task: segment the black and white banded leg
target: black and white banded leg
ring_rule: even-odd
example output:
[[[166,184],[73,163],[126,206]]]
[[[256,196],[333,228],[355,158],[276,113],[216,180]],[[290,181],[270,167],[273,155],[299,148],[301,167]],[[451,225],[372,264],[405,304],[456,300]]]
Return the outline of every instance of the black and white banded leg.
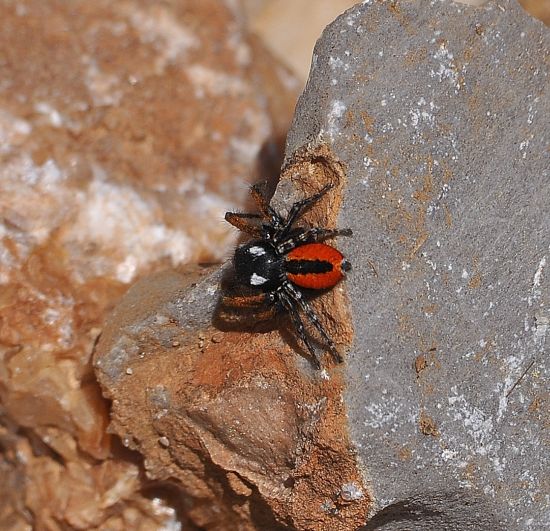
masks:
[[[324,329],[318,318],[309,304],[303,297],[302,293],[289,282],[285,282],[281,287],[281,291],[297,304],[305,315],[321,336],[324,342],[325,342],[334,358],[340,364],[343,360],[332,339],[328,335]]]
[[[308,229],[294,236],[290,236],[279,244],[277,247],[277,251],[281,254],[285,254],[297,247],[304,244],[316,242],[339,236],[352,236],[352,229],[327,229],[314,227],[314,228]]]
[[[293,204],[284,221],[281,228],[276,235],[276,238],[281,239],[285,238],[296,220],[304,210],[316,202],[335,186],[332,184],[328,184],[317,193],[311,196],[301,200]]]
[[[314,364],[317,369],[321,369],[321,362],[308,336],[301,318],[298,312],[292,303],[291,299],[284,291],[279,292],[279,297],[282,305],[287,311],[300,339],[305,345],[310,353]]]

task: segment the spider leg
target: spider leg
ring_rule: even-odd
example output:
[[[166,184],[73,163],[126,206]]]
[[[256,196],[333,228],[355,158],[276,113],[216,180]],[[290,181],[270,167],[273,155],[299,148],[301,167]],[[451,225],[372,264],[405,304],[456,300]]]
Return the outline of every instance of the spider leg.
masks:
[[[252,220],[258,220],[263,218],[259,214],[241,213],[237,213],[227,212],[224,219],[238,229],[254,237],[262,237],[262,225],[255,225],[249,221]]]
[[[316,242],[339,236],[351,236],[352,232],[351,229],[327,229],[314,227],[314,228],[306,229],[294,236],[290,235],[277,246],[277,251],[281,254],[286,254],[291,250],[306,243]]]
[[[241,324],[246,327],[261,322],[272,320],[278,312],[278,309],[275,305],[262,311],[254,311],[253,313],[247,312],[238,312],[227,309],[221,311],[220,316],[224,322]]]
[[[225,296],[221,298],[222,319],[229,322],[244,322],[249,325],[253,322],[267,321],[273,318],[281,308],[276,303],[276,297],[271,293],[261,293],[253,295],[239,295]],[[240,312],[237,310],[247,310]],[[254,310],[251,314],[250,310]]]
[[[277,235],[279,239],[283,238],[286,236],[293,224],[302,212],[320,199],[330,190],[335,186],[331,183],[322,188],[318,193],[294,203],[288,213]]]
[[[321,323],[308,302],[303,297],[302,293],[289,282],[285,282],[281,289],[291,300],[295,301],[306,316],[321,336],[328,347],[335,360],[340,364],[343,360],[332,339],[328,336]]]
[[[246,296],[247,295],[223,296],[221,302],[223,306],[234,308],[251,308],[256,307],[263,304],[269,303],[273,303],[274,301],[273,297],[268,293],[259,293],[261,294]]]
[[[311,355],[314,364],[317,369],[321,369],[321,363],[305,330],[303,323],[299,314],[292,303],[292,299],[283,291],[279,292],[279,297],[281,304],[288,312],[300,339],[306,346]]]
[[[273,225],[276,230],[279,230],[283,226],[284,220],[269,204],[266,199],[264,194],[261,189],[264,184],[257,184],[253,185],[250,189],[250,193],[257,205],[264,218],[270,218]]]

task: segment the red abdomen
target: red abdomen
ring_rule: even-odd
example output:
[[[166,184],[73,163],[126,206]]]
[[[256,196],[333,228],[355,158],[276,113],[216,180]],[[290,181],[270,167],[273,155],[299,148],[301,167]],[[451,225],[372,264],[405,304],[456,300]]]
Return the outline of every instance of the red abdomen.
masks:
[[[337,284],[344,276],[344,272],[350,269],[350,264],[338,250],[328,245],[320,243],[312,243],[296,247],[285,256],[285,271],[289,280],[300,287],[314,289],[323,289],[330,288]]]

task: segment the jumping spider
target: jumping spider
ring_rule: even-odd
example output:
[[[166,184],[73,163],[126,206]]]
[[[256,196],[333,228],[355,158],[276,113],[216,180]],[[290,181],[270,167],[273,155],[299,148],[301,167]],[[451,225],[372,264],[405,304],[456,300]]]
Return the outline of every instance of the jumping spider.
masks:
[[[295,227],[295,223],[305,211],[332,189],[334,185],[329,184],[313,195],[293,204],[285,217],[271,207],[257,184],[249,190],[261,213],[226,213],[225,220],[255,239],[236,248],[233,261],[237,283],[254,290],[255,294],[225,296],[222,302],[226,307],[243,308],[264,308],[259,318],[266,319],[283,310],[287,311],[299,337],[308,349],[317,368],[322,365],[305,330],[300,313],[304,314],[321,336],[336,361],[342,363],[342,357],[308,302],[303,290],[325,290],[334,287],[351,268],[351,264],[338,250],[322,241],[341,235],[348,236],[353,235],[350,229],[338,229]]]

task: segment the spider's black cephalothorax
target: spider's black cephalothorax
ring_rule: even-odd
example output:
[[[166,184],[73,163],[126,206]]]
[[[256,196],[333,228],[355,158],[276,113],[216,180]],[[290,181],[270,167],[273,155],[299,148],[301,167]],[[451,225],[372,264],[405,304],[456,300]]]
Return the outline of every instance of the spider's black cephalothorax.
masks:
[[[284,280],[285,276],[283,265],[283,261],[276,249],[270,242],[263,240],[254,240],[249,243],[241,246],[236,249],[233,262],[236,274],[238,279],[242,284],[261,289],[263,291],[270,291],[279,287]]]
[[[223,301],[226,306],[242,308],[265,308],[261,315],[266,319],[281,310],[287,311],[299,336],[313,357],[317,367],[321,367],[319,360],[303,324],[301,314],[305,315],[320,335],[337,361],[342,361],[334,343],[328,335],[301,290],[319,290],[332,288],[344,277],[344,273],[351,268],[350,264],[336,248],[320,242],[341,235],[351,235],[351,229],[335,229],[295,227],[295,223],[303,212],[326,194],[334,185],[327,185],[320,192],[293,204],[285,217],[273,210],[257,186],[251,187],[251,193],[260,210],[260,214],[226,212],[225,219],[234,226],[252,236],[253,240],[237,248],[233,260],[237,282],[254,290],[257,294],[225,297]]]

